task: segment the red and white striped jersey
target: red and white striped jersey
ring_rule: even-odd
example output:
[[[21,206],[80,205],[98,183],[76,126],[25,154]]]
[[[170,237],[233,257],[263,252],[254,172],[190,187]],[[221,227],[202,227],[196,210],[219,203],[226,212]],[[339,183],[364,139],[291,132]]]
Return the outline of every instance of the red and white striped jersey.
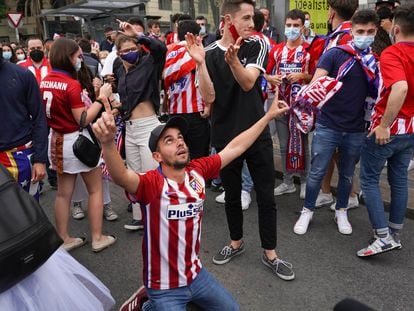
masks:
[[[292,73],[308,73],[309,67],[310,56],[306,49],[307,45],[306,43],[295,48],[288,48],[284,42],[273,47],[269,54],[269,60],[266,72],[273,75],[277,74],[285,77]],[[289,83],[285,78],[279,88],[279,97],[284,100],[290,105],[291,99],[299,90],[304,81],[300,81],[296,83]],[[274,93],[274,86],[272,86],[269,91]]]
[[[274,41],[267,36],[265,35],[261,32],[253,32],[251,36],[251,37],[255,37],[255,36],[259,38],[264,40],[265,41],[268,48],[268,51],[270,51],[273,47],[277,45]]]
[[[167,46],[171,44],[179,42],[178,35],[178,33],[176,32],[170,32],[166,37],[166,42],[165,42]]]
[[[48,59],[44,58],[42,63],[40,67],[39,68],[35,67],[31,59],[27,58],[25,61],[21,62],[18,63],[18,65],[23,67],[31,71],[36,78],[38,84],[48,75],[51,70],[52,69]]]
[[[414,134],[414,78],[413,74],[414,68],[414,44],[409,42],[399,42],[389,47],[382,52],[380,60],[380,71],[381,71],[379,88],[380,92],[377,102],[374,107],[372,115],[371,130],[379,125],[387,107],[392,86],[397,82],[402,81],[406,81],[408,85],[408,91],[404,102],[390,128],[390,135]]]
[[[169,46],[166,56],[166,60],[163,75],[166,90],[167,90],[170,102],[169,107],[169,113],[174,114],[191,113],[202,112],[206,107],[196,83],[196,65],[194,61],[187,52],[185,46],[185,42],[181,42]]]
[[[213,178],[218,175],[221,164],[221,159],[219,155],[192,160],[185,168],[185,181],[181,184],[165,177],[162,172],[161,167],[139,175],[140,183],[134,198],[129,194],[131,200],[140,202],[143,215],[144,229],[144,236],[142,250],[144,266],[143,270],[144,284],[148,287],[154,289],[170,289],[187,286],[194,280],[202,267],[199,257],[201,225],[205,195],[205,180]]]

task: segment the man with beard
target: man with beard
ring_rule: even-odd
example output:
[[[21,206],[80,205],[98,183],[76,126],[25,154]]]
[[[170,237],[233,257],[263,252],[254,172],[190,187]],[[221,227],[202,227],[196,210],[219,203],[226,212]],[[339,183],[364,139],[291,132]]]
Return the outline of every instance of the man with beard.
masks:
[[[189,161],[189,151],[184,139],[188,126],[186,120],[177,116],[170,119],[166,124],[157,126],[151,133],[149,145],[153,158],[160,164],[157,169],[138,174],[130,170],[126,169],[114,143],[114,136],[117,130],[109,105],[104,106],[106,110],[93,126],[95,134],[102,144],[104,159],[114,182],[124,188],[132,201],[140,201],[141,205],[145,232],[143,242],[143,275],[145,288],[143,287],[122,306],[120,310],[132,310],[128,303],[134,303],[147,290],[151,306],[158,310],[182,310],[190,301],[200,305],[207,310],[239,310],[237,303],[231,295],[202,265],[199,258],[201,223],[205,193],[205,181],[218,175],[220,170],[245,152],[256,140],[273,118],[286,112],[288,108],[285,102],[276,100],[268,112],[253,125],[233,139],[218,154]]]

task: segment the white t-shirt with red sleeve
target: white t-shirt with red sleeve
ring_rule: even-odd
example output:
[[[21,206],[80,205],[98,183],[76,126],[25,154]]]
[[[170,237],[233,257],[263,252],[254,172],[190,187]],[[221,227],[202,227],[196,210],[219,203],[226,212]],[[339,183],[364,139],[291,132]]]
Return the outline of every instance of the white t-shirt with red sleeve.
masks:
[[[164,176],[160,168],[140,174],[140,183],[134,199],[141,203],[144,226],[144,236],[142,248],[144,266],[143,270],[144,284],[148,287],[154,289],[170,289],[187,286],[194,280],[202,267],[199,256],[201,225],[205,195],[205,180],[213,178],[218,175],[221,165],[221,159],[219,155],[214,155],[193,160],[185,167],[185,181],[180,184]]]
[[[414,47],[414,42],[399,42],[389,47],[382,52],[380,60],[380,69],[381,73],[380,86],[380,95],[372,114],[372,123],[371,128],[374,128],[379,125],[386,108],[392,85],[400,81],[407,81],[408,87],[408,92],[404,102],[396,118],[390,126],[390,134],[393,135],[410,134],[414,133]]]
[[[74,132],[79,130],[79,123],[73,118],[72,109],[81,108],[85,108],[85,104],[82,99],[82,88],[79,82],[71,77],[68,72],[54,70],[41,81],[40,86],[41,94],[45,108],[47,118],[48,126],[60,133],[65,134]]]

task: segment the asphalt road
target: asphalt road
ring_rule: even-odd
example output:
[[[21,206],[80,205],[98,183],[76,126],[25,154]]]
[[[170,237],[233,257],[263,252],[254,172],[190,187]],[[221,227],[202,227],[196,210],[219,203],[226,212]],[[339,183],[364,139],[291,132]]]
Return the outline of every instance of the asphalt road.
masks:
[[[283,259],[292,263],[296,274],[296,279],[290,282],[282,281],[260,262],[261,251],[258,232],[257,206],[254,202],[244,214],[246,252],[224,266],[217,266],[212,263],[212,256],[224,246],[229,240],[223,205],[215,203],[214,198],[217,194],[208,190],[204,211],[200,256],[205,267],[216,276],[234,296],[243,310],[332,310],[336,303],[346,297],[351,297],[363,302],[377,310],[414,310],[414,220],[406,219],[402,237],[403,249],[389,252],[372,258],[360,259],[355,254],[360,248],[365,247],[372,235],[365,206],[361,206],[348,214],[353,227],[353,235],[345,236],[340,234],[333,220],[334,213],[327,207],[317,210],[307,234],[301,237],[293,233],[293,227],[302,205],[297,189],[296,193],[276,197],[278,212],[278,253]],[[122,226],[131,219],[131,214],[126,211],[127,201],[122,190],[116,186],[112,186],[112,204],[121,217],[115,222],[104,222],[104,232],[116,235],[119,239],[114,246],[98,254],[92,252],[90,243],[83,247],[72,252],[73,256],[91,271],[109,288],[117,303],[115,310],[142,284],[141,233],[125,231]],[[55,192],[46,185],[40,201],[53,222],[53,208]],[[84,219],[79,221],[71,220],[71,234],[89,236],[88,220]]]

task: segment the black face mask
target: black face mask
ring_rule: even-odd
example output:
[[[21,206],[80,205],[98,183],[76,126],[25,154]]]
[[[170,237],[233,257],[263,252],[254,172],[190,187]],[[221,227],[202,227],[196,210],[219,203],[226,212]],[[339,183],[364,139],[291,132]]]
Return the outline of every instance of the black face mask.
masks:
[[[327,28],[328,34],[332,33],[333,29],[332,23],[329,21],[327,23]]]
[[[30,54],[30,58],[35,62],[39,62],[42,61],[42,60],[44,56],[44,52],[41,50],[36,49],[31,51],[30,50],[29,56]]]
[[[328,34],[332,33],[333,29],[332,23],[333,19],[333,16],[330,16],[329,18],[328,16],[327,27]]]

